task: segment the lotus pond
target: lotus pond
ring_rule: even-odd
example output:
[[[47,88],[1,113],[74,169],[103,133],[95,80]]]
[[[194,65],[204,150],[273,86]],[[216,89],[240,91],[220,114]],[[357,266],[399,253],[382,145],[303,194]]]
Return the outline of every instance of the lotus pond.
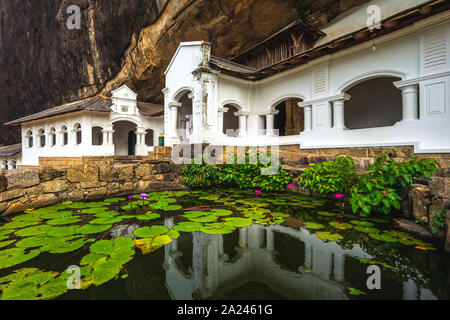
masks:
[[[106,199],[100,202],[66,202],[50,207],[27,211],[2,222],[0,226],[0,281],[1,299],[27,299],[32,300],[55,299],[448,299],[450,291],[450,258],[440,248],[391,228],[389,220],[384,217],[361,218],[339,210],[339,205],[334,201],[312,198],[290,193],[255,195],[252,191],[229,190],[156,192],[145,195]],[[367,289],[368,266],[377,265],[381,271],[381,290]]]

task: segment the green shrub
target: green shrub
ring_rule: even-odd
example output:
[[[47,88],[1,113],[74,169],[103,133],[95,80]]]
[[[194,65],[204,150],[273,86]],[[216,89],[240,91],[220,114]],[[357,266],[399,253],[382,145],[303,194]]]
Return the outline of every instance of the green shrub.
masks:
[[[435,234],[439,231],[443,229],[444,229],[446,222],[446,215],[447,213],[445,209],[439,209],[441,210],[436,210],[432,212],[430,222],[430,228],[432,233]]]
[[[319,164],[311,164],[304,172],[304,174],[299,177],[298,182],[304,187],[306,187],[315,192],[324,193],[337,193],[348,194],[357,179],[356,165],[353,158],[341,156],[336,159],[336,160],[324,162]]]
[[[272,164],[264,164],[259,160],[261,159],[258,154],[257,161],[255,164],[250,164],[250,156],[247,152],[245,156],[245,160],[243,164],[237,164],[237,156],[235,156],[235,164],[224,164],[224,165],[220,172],[220,184],[227,186],[236,186],[242,189],[256,189],[264,191],[282,191],[291,180],[289,174],[282,167],[280,163]],[[268,170],[271,168],[276,168],[276,171],[268,175],[262,174],[262,170]],[[270,154],[266,154],[266,158],[270,158]]]
[[[184,176],[183,181],[189,186],[194,188],[217,187],[221,186],[238,187],[241,189],[258,189],[262,191],[282,191],[291,180],[289,173],[282,169],[280,162],[274,164],[275,174],[269,175],[262,174],[262,170],[272,168],[270,164],[262,164],[259,157],[256,164],[250,164],[250,157],[247,153],[242,164],[237,163],[237,155],[233,164],[225,164],[221,166],[191,163],[183,168],[182,173]],[[266,156],[270,157],[270,153]]]
[[[217,167],[213,165],[209,165],[204,163],[200,164],[197,164],[193,162],[185,166],[182,170],[183,178],[183,182],[189,186],[195,188],[204,188],[218,185],[219,177],[219,171]]]
[[[403,199],[399,195],[401,189],[411,184],[416,183],[418,179],[422,177],[430,178],[432,174],[436,171],[439,165],[435,159],[424,159],[420,160],[413,158],[405,162],[398,162],[385,155],[376,158],[373,164],[369,166],[370,172],[359,177],[358,182],[351,190],[351,196],[349,201],[354,213],[360,211],[361,215],[365,216],[369,215],[372,211],[389,214],[393,208],[400,209],[400,203]]]

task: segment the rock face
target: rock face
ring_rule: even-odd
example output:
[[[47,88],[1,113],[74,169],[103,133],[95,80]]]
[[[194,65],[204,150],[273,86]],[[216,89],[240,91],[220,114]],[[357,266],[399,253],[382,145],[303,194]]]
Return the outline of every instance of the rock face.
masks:
[[[367,0],[249,0],[224,0],[220,1],[202,0],[50,0],[43,1],[27,0],[0,1],[0,89],[0,124],[51,107],[95,95],[101,92],[106,93],[120,85],[126,83],[139,94],[140,98],[152,102],[162,102],[161,90],[164,86],[163,73],[180,41],[203,40],[212,42],[215,54],[227,59],[255,44],[294,20],[302,17],[319,27],[326,24],[337,15],[353,7],[364,4]],[[72,5],[78,5],[81,10],[81,29],[69,30],[66,24],[71,14],[66,11]],[[0,143],[11,144],[19,141],[18,129],[11,135],[11,129],[0,126]]]

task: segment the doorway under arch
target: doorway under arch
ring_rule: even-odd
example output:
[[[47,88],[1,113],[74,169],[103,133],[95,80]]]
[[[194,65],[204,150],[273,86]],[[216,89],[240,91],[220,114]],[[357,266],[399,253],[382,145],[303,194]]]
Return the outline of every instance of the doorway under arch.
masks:
[[[118,121],[113,124],[113,128],[114,132],[113,137],[113,142],[115,151],[115,155],[119,156],[136,155],[136,141],[137,143],[136,133],[137,125],[129,121]]]
[[[228,108],[228,111],[224,113],[223,120],[223,133],[228,136],[233,137],[237,137],[239,134],[239,117],[234,114],[240,111],[239,110],[236,106],[229,104],[228,104],[223,107]]]
[[[279,103],[274,109],[279,112],[274,116],[274,129],[279,131],[279,136],[285,136],[298,135],[304,131],[304,110],[297,105],[303,100],[296,98],[289,98]]]

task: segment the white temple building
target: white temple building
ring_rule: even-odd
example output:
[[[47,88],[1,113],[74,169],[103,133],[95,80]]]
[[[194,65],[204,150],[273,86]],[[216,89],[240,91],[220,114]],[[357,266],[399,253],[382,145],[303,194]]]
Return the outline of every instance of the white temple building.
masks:
[[[22,126],[22,165],[39,165],[39,157],[69,157],[125,155],[146,155],[156,143],[159,135],[164,133],[166,146],[185,144],[201,144],[236,146],[298,145],[303,149],[372,147],[387,146],[414,146],[414,153],[450,153],[450,6],[448,1],[412,0],[374,0],[345,13],[320,30],[301,20],[292,23],[265,40],[228,61],[212,55],[214,50],[208,42],[185,42],[180,44],[165,72],[164,107],[138,102],[135,94],[126,85],[114,91],[111,99],[101,96],[48,110],[6,124]]]
[[[22,165],[33,166],[39,165],[39,159],[56,157],[73,158],[84,156],[108,156],[139,155],[146,156],[158,142],[158,137],[163,131],[163,111],[162,106],[137,101],[137,95],[125,85],[112,92],[112,98],[98,96],[88,99],[49,109],[42,112],[7,123],[6,125],[21,125],[22,137]]]
[[[273,36],[229,61],[211,55],[211,44],[204,42],[191,42],[181,43],[166,72],[165,105],[165,131],[169,146],[183,141],[191,143],[209,143],[215,145],[253,145],[300,144],[301,148],[332,148],[370,146],[414,146],[415,153],[450,153],[450,11],[439,12],[433,6],[437,1],[397,1],[375,0],[343,17],[339,17],[327,28],[318,30],[301,21],[291,24]],[[372,5],[379,6],[381,15],[380,30],[367,28],[368,7]],[[237,135],[226,135],[226,129],[239,130]],[[273,134],[278,128],[280,137]]]

